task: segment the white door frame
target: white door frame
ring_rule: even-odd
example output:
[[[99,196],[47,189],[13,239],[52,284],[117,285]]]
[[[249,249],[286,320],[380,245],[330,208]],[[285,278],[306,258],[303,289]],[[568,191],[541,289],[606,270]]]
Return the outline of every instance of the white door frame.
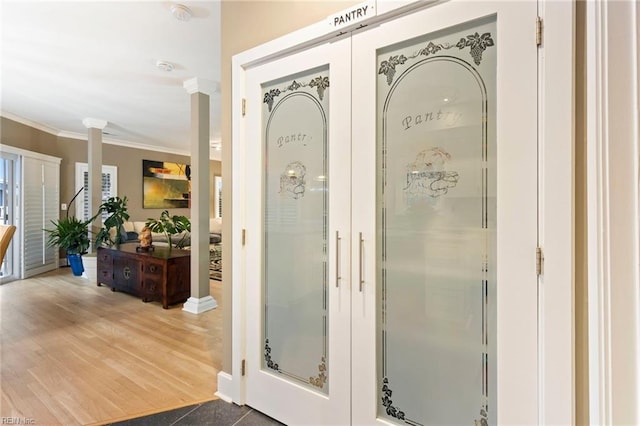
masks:
[[[11,275],[0,276],[0,284],[4,284],[15,280],[20,279],[20,243],[21,239],[20,230],[20,219],[19,202],[21,189],[22,187],[20,177],[20,157],[3,149],[0,149],[1,154],[0,161],[7,160],[12,161],[9,183],[11,185],[10,196],[7,200],[7,193],[4,194],[4,198],[5,206],[8,206],[8,211],[3,212],[8,216],[8,224],[15,225],[16,229],[14,237],[7,251],[7,255],[4,260],[6,268],[11,271]],[[5,222],[4,218],[1,219]]]
[[[574,33],[575,7],[573,2],[540,2],[538,6],[544,29],[543,40],[539,53],[539,173],[539,242],[544,254],[544,272],[539,281],[540,296],[539,319],[539,363],[540,367],[539,424],[573,424],[575,419],[574,376],[574,181]],[[219,372],[217,395],[225,400],[245,404],[245,382],[242,376],[242,361],[245,357],[245,283],[244,279],[245,255],[242,242],[245,225],[245,133],[242,115],[242,101],[245,97],[245,69],[280,55],[305,48],[331,38],[341,31],[350,31],[363,22],[338,29],[332,28],[323,21],[234,56],[232,63],[232,158],[233,194],[232,209],[234,217],[231,239],[232,249],[232,372]],[[370,22],[389,19],[412,8],[429,6],[434,1],[396,2],[378,0],[376,7],[377,14]],[[535,42],[536,24],[532,23],[532,43]],[[530,259],[535,263],[535,251]]]
[[[640,361],[640,274],[638,260],[640,255],[639,228],[640,213],[639,196],[639,146],[640,120],[638,113],[640,106],[640,58],[638,38],[640,34],[640,7],[637,2],[629,1],[614,2],[596,1],[586,3],[587,71],[587,193],[588,223],[589,397],[589,415],[591,424],[640,424]]]

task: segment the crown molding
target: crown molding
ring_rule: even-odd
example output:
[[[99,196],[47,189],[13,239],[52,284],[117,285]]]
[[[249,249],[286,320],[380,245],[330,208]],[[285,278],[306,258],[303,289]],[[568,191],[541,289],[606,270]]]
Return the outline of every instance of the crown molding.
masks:
[[[58,137],[79,140],[87,142],[87,134],[60,130],[49,126],[44,125],[4,111],[0,111],[0,116],[5,118]],[[190,150],[186,149],[185,150],[169,148],[155,145],[147,144],[125,140],[118,140],[102,137],[102,143],[131,148],[178,155],[191,156]],[[210,160],[221,161],[220,151],[210,149]]]
[[[190,154],[189,150],[183,150],[148,144],[125,140],[118,140],[106,137],[102,137],[102,142],[106,144],[153,151],[157,152],[161,152],[179,155],[184,155],[189,156]],[[65,138],[87,141],[87,135],[81,133],[65,131],[60,131],[57,136]]]
[[[36,129],[57,136],[61,130],[39,123],[30,120],[5,111],[0,111],[0,116],[19,123]]]

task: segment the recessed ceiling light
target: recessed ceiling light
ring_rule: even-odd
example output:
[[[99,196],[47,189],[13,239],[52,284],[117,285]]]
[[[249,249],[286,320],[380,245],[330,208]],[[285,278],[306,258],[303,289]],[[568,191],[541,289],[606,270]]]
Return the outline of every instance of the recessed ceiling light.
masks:
[[[174,69],[174,65],[171,63],[166,61],[158,60],[156,62],[156,67],[161,70],[166,72],[170,72]]]
[[[173,16],[177,19],[181,21],[189,21],[192,16],[192,12],[191,11],[188,7],[181,4],[173,4],[170,9]]]

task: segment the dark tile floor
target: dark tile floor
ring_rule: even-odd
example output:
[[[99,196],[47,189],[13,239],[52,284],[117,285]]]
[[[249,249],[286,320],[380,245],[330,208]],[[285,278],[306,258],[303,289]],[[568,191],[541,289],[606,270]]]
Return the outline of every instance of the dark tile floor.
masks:
[[[223,426],[270,426],[281,425],[283,424],[247,406],[240,406],[233,404],[227,403],[221,400],[215,400],[204,403],[146,416],[112,424],[111,426],[198,426],[202,425]]]

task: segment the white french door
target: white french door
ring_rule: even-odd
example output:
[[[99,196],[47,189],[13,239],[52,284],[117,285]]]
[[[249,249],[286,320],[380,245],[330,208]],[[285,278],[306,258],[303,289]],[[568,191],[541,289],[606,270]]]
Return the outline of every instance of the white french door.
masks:
[[[247,110],[258,112],[247,116],[246,138],[252,142],[246,156],[248,208],[245,214],[247,226],[254,237],[247,240],[246,265],[255,265],[246,269],[247,343],[247,399],[253,407],[290,424],[340,424],[350,416],[350,329],[351,291],[349,283],[350,173],[350,42],[347,38],[274,61],[247,72]],[[336,236],[336,230],[343,230],[343,235]]]
[[[535,424],[538,417],[538,301],[534,251],[537,244],[537,51],[531,27],[536,15],[536,2],[448,2],[418,11],[334,41],[250,68],[246,74],[246,225],[249,236],[246,248],[246,403],[287,424]]]
[[[532,255],[537,243],[537,49],[530,30],[536,16],[536,4],[531,2],[450,2],[384,24],[353,37],[353,102],[352,163],[353,223],[352,281],[364,283],[353,288],[352,334],[353,424],[374,424],[380,420],[413,424],[537,424],[537,278]]]

